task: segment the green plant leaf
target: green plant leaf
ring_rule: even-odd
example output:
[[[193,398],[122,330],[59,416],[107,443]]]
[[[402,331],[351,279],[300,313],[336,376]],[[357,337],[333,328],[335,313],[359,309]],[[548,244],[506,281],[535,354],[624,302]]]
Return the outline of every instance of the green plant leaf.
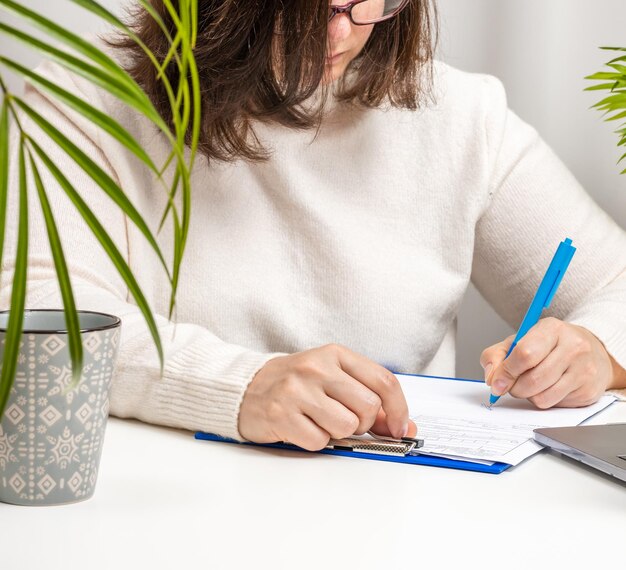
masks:
[[[0,8],[13,13],[62,43],[61,49],[0,21],[0,33],[8,34],[109,93],[150,120],[164,133],[172,147],[166,165],[157,169],[130,134],[120,125],[84,100],[77,98],[60,85],[54,85],[44,77],[28,70],[9,58],[4,58],[4,64],[26,77],[42,90],[68,105],[107,132],[137,156],[160,177],[174,159],[174,179],[167,191],[169,195],[162,224],[168,215],[172,214],[174,234],[174,259],[171,277],[155,239],[122,190],[97,164],[43,117],[21,100],[10,97],[61,149],[101,187],[140,230],[155,250],[170,279],[171,288],[170,319],[174,311],[181,266],[190,224],[191,198],[190,174],[196,156],[201,126],[200,80],[194,57],[198,14],[197,0],[162,0],[174,23],[171,30],[166,27],[149,0],[137,0],[159,25],[169,43],[169,51],[159,54],[160,62],[135,33],[113,14],[93,0],[70,0],[121,30],[140,46],[153,64],[166,91],[172,112],[171,119],[172,131],[156,110],[149,97],[126,71],[106,53],[90,42],[13,0],[0,0]],[[22,133],[36,154],[68,195],[113,262],[146,319],[163,365],[163,353],[154,319],[147,303],[127,264],[94,215],[68,180],[33,139]],[[44,211],[47,198],[35,159],[30,155],[36,185]],[[165,72],[174,61],[177,67],[177,84],[175,93]],[[65,264],[60,242],[52,247],[58,250],[55,265],[59,274]],[[55,223],[51,212],[44,213],[47,228],[54,242],[58,237],[51,225]],[[175,198],[179,188],[181,193],[181,216],[177,210]],[[69,284],[69,274],[65,266],[66,277],[58,276]]]
[[[144,52],[158,71],[158,77],[162,82],[168,94],[171,106],[174,102],[174,97],[170,82],[164,74],[165,63],[159,63],[155,55],[145,44],[137,34],[116,16],[108,10],[93,0],[69,0],[94,14],[115,27],[133,40],[136,44],[140,46]],[[144,8],[158,25],[170,44],[174,43],[169,31],[160,16],[146,0],[138,0],[139,4]]]
[[[592,106],[600,109],[603,107],[610,108],[622,108],[626,103],[626,95],[622,94],[612,94],[594,105]]]
[[[29,139],[29,143],[65,192],[102,246],[125,283],[143,315],[156,347],[162,368],[164,360],[163,349],[157,325],[148,303],[128,264],[102,225],[75,188],[56,165],[33,139]]]
[[[136,83],[127,81],[130,79],[127,73],[120,67],[115,70],[101,68],[74,56],[32,36],[4,23],[0,22],[0,31],[24,43],[29,47],[43,54],[48,58],[105,90],[127,105],[139,111],[150,120],[171,139],[171,134],[167,126],[146,95]],[[0,7],[2,2],[7,0],[0,0]]]
[[[625,66],[615,63],[608,62],[606,65],[614,69],[623,76],[626,72],[626,66]]]
[[[170,209],[174,209],[176,215],[177,213],[174,201],[176,190],[178,186],[180,179],[180,172],[177,168],[171,186],[171,190],[169,194],[169,200],[161,219],[158,228],[159,233],[167,220]]]
[[[2,111],[0,117],[0,266],[1,266],[4,250],[4,244],[8,190],[9,162],[9,128],[8,101],[5,96],[2,107]],[[17,354],[13,356],[5,354],[0,375],[0,418],[1,418],[5,407],[12,382],[13,374],[9,370],[11,358],[14,358],[13,367],[15,367]],[[5,375],[5,366],[8,372]]]
[[[72,381],[66,389],[71,390],[77,386],[80,380],[83,367],[83,349],[81,340],[80,325],[68,270],[59,234],[38,168],[29,150],[30,163],[45,223],[49,242],[64,306],[67,331],[72,370]]]
[[[611,121],[618,120],[624,118],[626,118],[626,111],[619,113],[618,114],[607,118],[606,121]]]
[[[124,23],[120,19],[107,9],[98,3],[92,0],[69,0],[73,3],[96,15],[101,19],[118,28],[125,29],[126,27]]]
[[[173,234],[174,238],[174,246],[173,248],[175,257],[173,265],[174,266],[173,273],[174,273],[172,281],[172,290],[170,298],[168,317],[171,321],[175,309],[176,289],[179,276],[179,269],[181,264],[182,254],[181,240],[182,234],[178,213],[174,210],[173,215],[174,230]]]
[[[48,80],[35,72],[30,70],[11,60],[0,56],[0,62],[21,75],[28,78],[30,82],[51,94],[81,114],[108,133],[129,150],[150,168],[153,172],[158,173],[158,169],[150,157],[132,135],[116,121],[106,114],[75,95]]]
[[[626,55],[622,56],[620,56],[613,59],[608,62],[607,61],[607,65],[610,65],[617,62],[622,61],[626,61]]]
[[[586,91],[604,90],[608,90],[610,91],[616,87],[614,86],[617,86],[619,82],[613,82],[609,83],[604,83],[587,87],[583,90]]]
[[[160,70],[158,75],[158,79],[162,79],[167,76],[165,72],[172,59],[176,59],[178,53],[177,51],[182,39],[180,35],[177,35],[170,43],[169,51],[160,66]],[[178,57],[178,63],[180,60]]]
[[[199,79],[191,49],[184,44],[184,39],[189,35],[186,31],[184,20],[179,19],[175,9],[169,0],[165,0],[177,28],[176,38],[174,40],[161,18],[148,1],[144,0],[139,0],[140,5],[146,10],[157,23],[170,43],[170,48],[164,62],[159,63],[155,56],[135,33],[113,14],[92,0],[71,0],[75,3],[103,18],[129,36],[141,47],[158,71],[158,76],[165,88],[172,111],[172,119],[177,141],[170,140],[174,148],[173,153],[179,163],[183,164],[185,159],[185,135],[188,125],[192,107],[188,104],[189,94],[188,83],[182,79],[179,83],[179,95],[175,96],[168,78],[164,72],[171,59],[175,58],[181,78],[187,77],[188,60],[193,61],[195,73],[195,80],[199,94]],[[197,135],[192,134],[191,155],[189,167],[183,167],[183,186],[188,185],[188,173],[193,163],[199,137],[200,123],[199,119],[194,123],[193,130]],[[176,215],[174,199],[178,183],[178,179],[174,184],[169,200],[163,215],[163,220],[167,217],[172,207]],[[182,251],[175,247],[174,266],[182,262]],[[184,52],[182,61],[177,52],[177,45],[182,42]],[[198,93],[197,99],[198,103],[197,108],[198,117],[200,112],[200,98]],[[184,231],[182,227],[175,223],[175,231]],[[183,117],[179,116],[181,103],[187,103],[183,105]],[[165,170],[171,159],[169,157],[161,171]],[[184,239],[180,239],[174,243],[184,243]],[[189,219],[189,215],[182,214],[185,219]],[[175,296],[175,286],[172,291],[172,296]],[[189,202],[183,200],[183,205]]]
[[[133,31],[121,20],[114,14],[97,2],[93,0],[69,0],[73,3],[96,15],[96,16],[117,28],[134,39],[139,39]],[[170,32],[165,25],[162,19],[150,3],[145,0],[136,0],[152,18],[157,24],[170,44],[173,42]]]
[[[606,90],[611,94],[591,107],[604,112],[603,119],[606,121],[616,121],[626,118],[626,66],[622,65],[618,62],[626,61],[626,55],[614,58],[606,64],[616,72],[598,72],[585,78],[594,81],[609,81],[612,83],[603,83],[589,87],[585,89],[589,91]],[[626,145],[626,128],[622,128],[615,132],[621,136],[617,147]],[[603,47],[602,49],[615,51],[626,52],[626,48],[610,47]],[[626,158],[626,154],[618,159],[618,163]],[[626,173],[625,169],[621,174]]]
[[[174,273],[171,304],[176,293],[178,271],[177,269],[181,262],[190,218],[189,212],[184,210],[190,203],[189,196],[190,192],[189,173],[194,161],[200,129],[200,114],[199,77],[193,56],[193,46],[189,45],[190,27],[195,31],[197,24],[197,7],[194,2],[185,1],[180,4],[182,19],[178,14],[170,0],[163,0],[174,22],[177,32],[173,40],[160,17],[147,0],[138,0],[144,9],[152,16],[164,32],[170,43],[170,47],[164,61],[160,63],[138,37],[114,16],[107,16],[110,22],[122,29],[143,49],[159,72],[158,77],[162,80],[167,93],[172,111],[172,119],[178,144],[173,142],[173,154],[179,163],[182,174],[175,179],[160,227],[173,208],[175,219],[175,232],[182,232],[183,236],[176,236],[174,252]],[[188,167],[184,162],[186,134],[191,114],[191,106],[189,102],[189,88],[186,78],[190,75],[195,91],[195,97],[193,106],[195,115],[192,127],[191,154]],[[173,57],[177,61],[179,78],[178,93],[175,97],[164,70]],[[174,200],[180,178],[183,191],[183,224],[179,225]],[[99,11],[92,0],[74,0],[84,7],[91,6],[94,10]],[[177,46],[181,43],[182,59],[177,52]],[[162,170],[163,172],[171,160],[170,156]],[[180,113],[181,104],[183,109],[181,117]],[[191,13],[191,22],[187,16]],[[188,73],[191,64],[192,70]]]
[[[197,42],[198,22],[198,2],[194,0],[190,2],[191,16],[191,22],[190,24],[192,33],[191,42],[191,46],[195,47]]]
[[[181,155],[184,151],[184,144],[189,120],[192,121],[191,131],[190,156],[188,168],[181,168],[180,174],[182,198],[182,211],[180,227],[180,235],[176,237],[175,241],[172,286],[172,294],[170,302],[170,318],[173,313],[180,272],[180,268],[188,234],[190,219],[191,187],[189,173],[193,166],[197,149],[201,123],[201,105],[199,76],[193,55],[193,44],[194,32],[191,28],[198,23],[194,19],[198,15],[191,6],[189,0],[179,0],[180,17],[170,0],[163,0],[163,3],[171,17],[181,38],[181,63],[179,67],[179,89],[177,97],[177,103],[182,102],[183,106],[181,125],[177,127],[176,133],[181,146],[178,150]],[[176,190],[171,195],[166,211],[173,202]],[[186,109],[191,103],[192,111]]]
[[[0,6],[19,16],[21,20],[29,22],[49,36],[62,42],[64,46],[68,47],[85,56],[91,61],[115,75],[128,84],[129,88],[139,93],[147,99],[146,95],[131,77],[120,67],[116,61],[85,39],[22,5],[11,0],[0,0]]]
[[[597,73],[585,77],[584,79],[589,80],[618,80],[622,77],[619,73],[607,72],[597,72]]]
[[[21,136],[19,147],[19,220],[15,268],[13,278],[9,317],[5,339],[4,354],[2,364],[2,370],[0,374],[0,418],[5,409],[16,372],[23,326],[27,280],[28,254],[28,195],[25,157],[24,138]]]
[[[47,120],[22,100],[18,98],[13,98],[19,106],[69,157],[70,157],[91,177],[120,208],[128,217],[144,236],[157,255],[169,278],[169,271],[162,253],[153,235],[145,221],[123,191],[109,175],[70,140]]]
[[[2,266],[2,262],[4,250],[8,190],[9,170],[9,130],[10,124],[8,110],[8,99],[5,98],[2,105],[2,110],[0,116],[0,267]]]
[[[606,104],[601,106],[597,105],[592,106],[592,108],[595,108],[600,111],[604,111],[605,116],[611,114],[611,113],[620,109],[626,109],[626,102],[621,104]],[[607,120],[609,119],[604,119]]]

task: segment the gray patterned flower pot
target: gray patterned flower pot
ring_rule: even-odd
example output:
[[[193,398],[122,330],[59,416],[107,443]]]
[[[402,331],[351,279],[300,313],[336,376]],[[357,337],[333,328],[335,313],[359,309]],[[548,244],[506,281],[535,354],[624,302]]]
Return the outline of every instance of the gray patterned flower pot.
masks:
[[[71,381],[71,363],[64,315],[62,310],[34,310],[25,312],[24,327],[15,380],[0,426],[0,501],[20,505],[54,505],[86,500],[94,493],[108,413],[109,393],[120,333],[120,319],[106,314],[79,311],[84,357],[84,369],[79,386],[74,390],[65,390]],[[4,347],[9,312],[0,312],[0,358],[4,357]]]

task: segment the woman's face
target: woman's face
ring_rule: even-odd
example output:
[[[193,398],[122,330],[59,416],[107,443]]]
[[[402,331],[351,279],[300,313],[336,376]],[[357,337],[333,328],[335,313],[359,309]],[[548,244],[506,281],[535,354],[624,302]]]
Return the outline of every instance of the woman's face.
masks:
[[[361,51],[372,32],[373,25],[353,25],[348,14],[341,13],[335,15],[328,24],[328,45],[326,63],[326,71],[324,82],[329,84],[342,76],[348,65]],[[344,5],[347,0],[333,0],[330,5]]]

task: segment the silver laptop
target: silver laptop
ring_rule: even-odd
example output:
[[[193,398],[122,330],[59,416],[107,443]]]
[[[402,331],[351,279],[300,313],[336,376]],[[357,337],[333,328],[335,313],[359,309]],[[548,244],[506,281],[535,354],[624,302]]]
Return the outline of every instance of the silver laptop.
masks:
[[[534,429],[534,438],[538,443],[619,479],[626,482],[626,422],[617,424],[597,425],[590,425],[567,427]]]

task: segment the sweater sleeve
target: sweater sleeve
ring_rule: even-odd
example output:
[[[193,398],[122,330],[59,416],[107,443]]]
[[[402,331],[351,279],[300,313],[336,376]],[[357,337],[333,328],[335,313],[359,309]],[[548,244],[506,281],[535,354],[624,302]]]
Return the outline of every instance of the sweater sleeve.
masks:
[[[569,268],[545,316],[553,316],[587,328],[604,343],[605,347],[621,366],[626,367],[626,233],[590,197],[534,129],[527,125],[508,109],[503,87],[490,77],[487,81],[488,110],[485,114],[487,151],[490,168],[489,195],[485,208],[477,224],[472,278],[479,291],[512,327],[518,326],[560,241],[569,236],[577,249]]]
[[[110,400],[111,415],[179,428],[206,431],[241,440],[237,425],[240,405],[249,382],[263,365],[278,354],[259,353],[221,340],[204,327],[190,323],[172,323],[162,316],[156,315],[165,355],[165,368],[162,376],[157,352],[141,312],[128,296],[127,288],[105,253],[51,175],[42,167],[41,172],[61,236],[78,309],[100,311],[117,315],[122,319],[121,341]],[[89,205],[129,263],[128,220],[97,185],[24,116],[21,123],[65,174]],[[30,216],[27,308],[60,308],[62,304],[44,223],[32,182],[29,189]],[[99,130],[82,117],[49,98],[32,86],[26,86],[25,100],[116,180],[109,152],[119,152],[119,146],[102,145]],[[9,308],[17,231],[17,132],[13,132],[11,140],[10,195],[0,294],[0,307]],[[96,92],[81,93],[81,82],[57,66],[48,66],[45,71],[49,77],[97,106],[105,105]],[[141,283],[143,264],[149,260],[133,260],[130,266]],[[132,197],[133,187],[123,188]]]

